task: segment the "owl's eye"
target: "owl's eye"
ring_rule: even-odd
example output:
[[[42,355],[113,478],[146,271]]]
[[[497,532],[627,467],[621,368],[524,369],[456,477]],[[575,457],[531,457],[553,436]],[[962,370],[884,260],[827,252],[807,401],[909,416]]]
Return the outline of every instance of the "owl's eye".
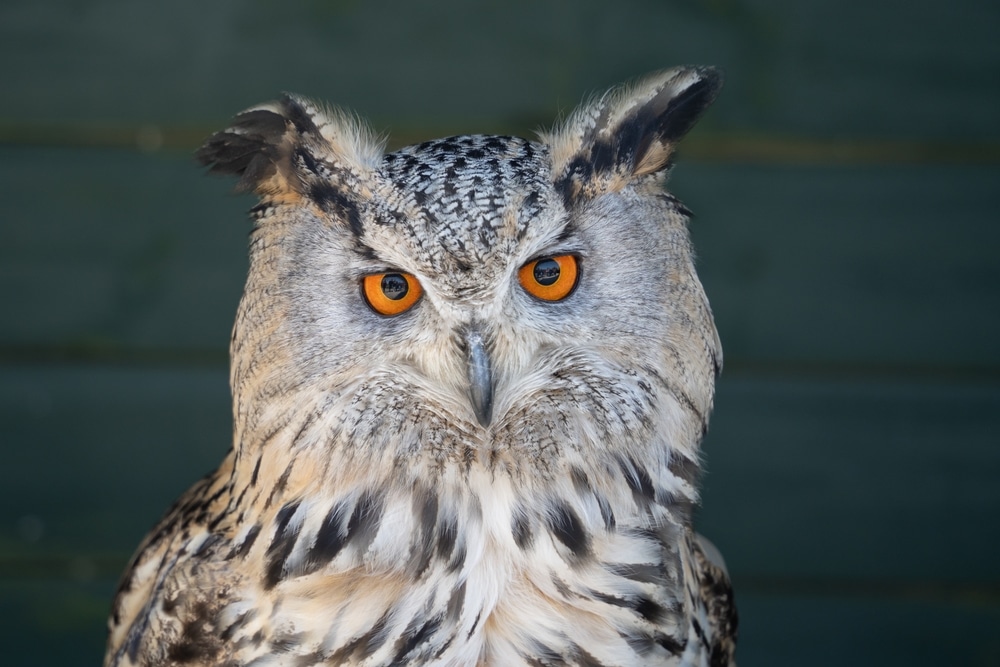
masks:
[[[578,276],[578,269],[577,258],[572,255],[560,255],[542,258],[526,263],[518,272],[519,281],[524,289],[533,296],[546,301],[558,301],[567,297],[573,290],[576,285]]]
[[[401,273],[382,273],[365,276],[362,282],[362,290],[365,298],[370,307],[378,313],[385,316],[393,316],[398,315],[410,309],[420,298],[422,294],[422,287],[415,277],[409,274]]]

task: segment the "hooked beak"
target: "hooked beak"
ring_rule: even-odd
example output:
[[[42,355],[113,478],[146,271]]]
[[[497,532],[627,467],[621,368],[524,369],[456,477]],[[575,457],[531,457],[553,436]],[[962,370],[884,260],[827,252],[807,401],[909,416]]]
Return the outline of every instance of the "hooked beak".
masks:
[[[468,328],[463,335],[466,351],[466,357],[470,399],[476,416],[481,426],[488,427],[491,422],[493,403],[493,381],[490,360],[483,337],[479,329],[473,326]]]

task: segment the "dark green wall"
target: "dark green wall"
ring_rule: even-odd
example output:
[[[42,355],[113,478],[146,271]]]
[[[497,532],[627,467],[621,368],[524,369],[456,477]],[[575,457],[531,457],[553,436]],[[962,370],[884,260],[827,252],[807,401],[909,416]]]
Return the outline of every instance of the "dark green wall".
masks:
[[[392,145],[463,131],[532,132],[595,91],[649,71],[681,63],[716,64],[727,70],[727,84],[717,104],[684,145],[670,188],[697,213],[691,228],[727,354],[706,453],[708,475],[699,525],[727,554],[743,622],[742,665],[1000,665],[1000,309],[1000,5],[993,0],[915,1],[758,0],[435,2],[5,0],[0,6],[0,633],[5,665],[96,664],[102,652],[104,619],[116,577],[141,536],[178,493],[221,458],[231,434],[225,346],[246,268],[247,198],[227,195],[231,182],[204,177],[189,155],[200,140],[238,111],[288,89],[352,108],[393,134]]]

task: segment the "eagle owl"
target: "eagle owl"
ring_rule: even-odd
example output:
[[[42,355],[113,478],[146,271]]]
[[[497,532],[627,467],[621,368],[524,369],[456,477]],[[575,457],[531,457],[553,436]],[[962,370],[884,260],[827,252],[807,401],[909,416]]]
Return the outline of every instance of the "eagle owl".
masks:
[[[186,492],[144,541],[122,580],[113,606],[105,665],[369,665],[515,666],[520,665],[732,665],[737,619],[727,574],[717,551],[692,530],[700,453],[722,356],[708,301],[695,273],[684,205],[663,189],[677,143],[716,96],[722,80],[713,68],[682,66],[595,98],[537,141],[507,136],[470,135],[433,140],[390,153],[354,118],[294,96],[242,112],[197,153],[210,170],[239,176],[239,188],[256,192],[248,276],[231,340],[233,446],[218,469]]]

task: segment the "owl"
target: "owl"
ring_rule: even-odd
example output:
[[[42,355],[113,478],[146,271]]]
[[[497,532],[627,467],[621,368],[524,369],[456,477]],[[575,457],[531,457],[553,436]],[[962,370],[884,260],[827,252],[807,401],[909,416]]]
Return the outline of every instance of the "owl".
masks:
[[[140,546],[120,584],[111,615],[105,666],[270,666],[351,665],[532,666],[733,665],[737,619],[728,576],[718,552],[692,529],[692,512],[698,501],[700,453],[723,356],[709,305],[695,271],[684,206],[663,188],[678,142],[717,95],[722,77],[711,67],[679,67],[609,91],[536,140],[474,134],[433,140],[390,153],[353,117],[292,95],[243,112],[199,149],[198,158],[213,171],[238,176],[238,188],[256,193],[248,277],[231,338],[232,448],[217,469],[182,496]]]

